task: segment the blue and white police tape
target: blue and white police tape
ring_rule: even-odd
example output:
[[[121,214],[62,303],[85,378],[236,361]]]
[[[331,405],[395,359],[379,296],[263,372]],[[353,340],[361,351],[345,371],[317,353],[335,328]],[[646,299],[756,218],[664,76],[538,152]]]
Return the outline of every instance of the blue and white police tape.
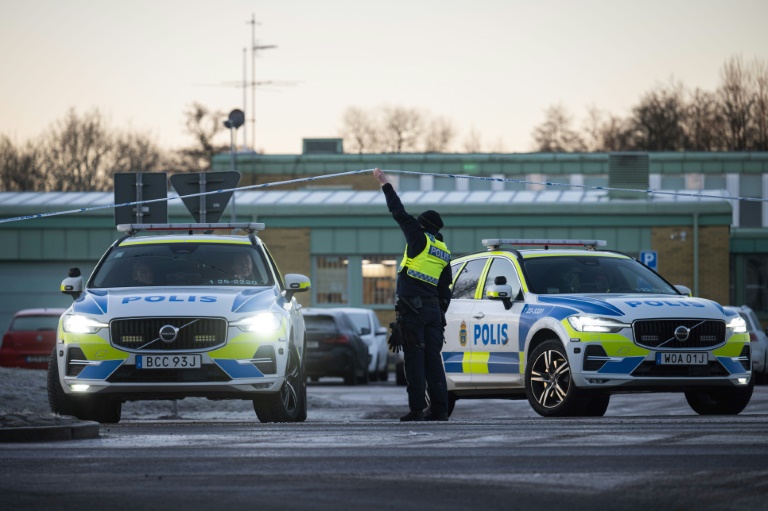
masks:
[[[518,179],[451,174],[431,173],[412,171],[383,169],[385,173],[405,174],[443,178],[476,180],[541,186],[604,191],[619,191],[650,195],[661,195],[739,201],[768,202],[767,198],[715,195],[688,192],[610,187],[539,181],[531,181]],[[43,213],[0,219],[0,224],[25,220],[80,213],[105,209],[189,198],[228,192],[260,189],[352,175],[373,171],[375,169],[362,169],[356,170],[269,183],[265,183],[227,189],[215,190],[180,196],[97,206],[54,212]]]

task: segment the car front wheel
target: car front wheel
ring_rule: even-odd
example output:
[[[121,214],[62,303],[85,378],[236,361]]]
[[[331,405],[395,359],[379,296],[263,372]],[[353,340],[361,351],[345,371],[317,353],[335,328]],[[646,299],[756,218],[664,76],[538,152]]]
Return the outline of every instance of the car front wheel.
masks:
[[[307,415],[307,402],[305,369],[295,346],[290,346],[286,370],[286,377],[279,391],[261,396],[253,400],[253,406],[258,418],[262,423],[277,422],[301,422],[305,420]]]
[[[699,415],[735,415],[740,413],[748,404],[751,398],[755,386],[752,380],[748,386],[740,388],[721,388],[702,390],[689,391],[685,392],[686,399],[690,407]]]
[[[544,342],[535,348],[526,366],[525,375],[525,390],[529,403],[538,414],[545,417],[591,416],[604,414],[603,404],[607,409],[608,399],[598,399],[600,405],[590,409],[590,397],[575,386],[571,376],[571,368],[563,346],[559,340],[550,339]]]

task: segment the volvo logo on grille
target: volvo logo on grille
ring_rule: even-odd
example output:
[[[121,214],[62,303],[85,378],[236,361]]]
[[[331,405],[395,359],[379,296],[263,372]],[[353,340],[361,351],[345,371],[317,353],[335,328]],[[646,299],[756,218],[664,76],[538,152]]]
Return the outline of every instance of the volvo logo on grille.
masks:
[[[161,327],[159,331],[159,336],[162,341],[166,343],[171,343],[176,340],[179,329],[173,326],[168,324]]]
[[[689,338],[690,330],[686,327],[681,325],[676,328],[674,332],[675,339],[681,342],[685,342]]]

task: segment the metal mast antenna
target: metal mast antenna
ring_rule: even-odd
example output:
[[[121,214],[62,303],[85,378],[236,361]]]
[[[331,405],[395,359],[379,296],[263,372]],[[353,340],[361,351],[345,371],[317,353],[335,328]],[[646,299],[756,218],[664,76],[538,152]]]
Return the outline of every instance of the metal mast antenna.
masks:
[[[255,135],[255,91],[257,83],[255,76],[255,66],[256,52],[259,50],[276,48],[276,45],[257,45],[255,35],[255,27],[258,23],[255,19],[255,14],[252,14],[251,20],[247,23],[251,25],[252,38],[251,45],[252,68],[251,81],[251,116],[250,120],[251,126],[251,143],[253,151],[256,152]]]
[[[243,48],[243,79],[242,83],[243,95],[243,111],[245,114],[248,110],[247,109],[247,48]],[[247,149],[247,122],[243,126],[243,136],[242,149],[244,153]]]

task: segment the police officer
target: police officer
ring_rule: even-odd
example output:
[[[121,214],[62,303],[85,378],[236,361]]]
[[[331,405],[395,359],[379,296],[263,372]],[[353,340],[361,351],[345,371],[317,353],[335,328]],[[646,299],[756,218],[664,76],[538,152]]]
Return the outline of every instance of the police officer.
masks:
[[[388,208],[404,233],[407,245],[399,267],[396,286],[398,319],[404,339],[404,363],[410,412],[399,421],[448,421],[448,398],[446,380],[441,357],[441,352],[444,341],[444,315],[451,298],[450,285],[452,281],[450,262],[450,253],[439,230],[444,226],[440,215],[432,210],[425,211],[415,218],[406,212],[398,196],[382,170],[377,168],[372,172],[385,195]],[[428,390],[430,401],[429,413],[425,415],[424,411],[427,406],[425,394]]]

